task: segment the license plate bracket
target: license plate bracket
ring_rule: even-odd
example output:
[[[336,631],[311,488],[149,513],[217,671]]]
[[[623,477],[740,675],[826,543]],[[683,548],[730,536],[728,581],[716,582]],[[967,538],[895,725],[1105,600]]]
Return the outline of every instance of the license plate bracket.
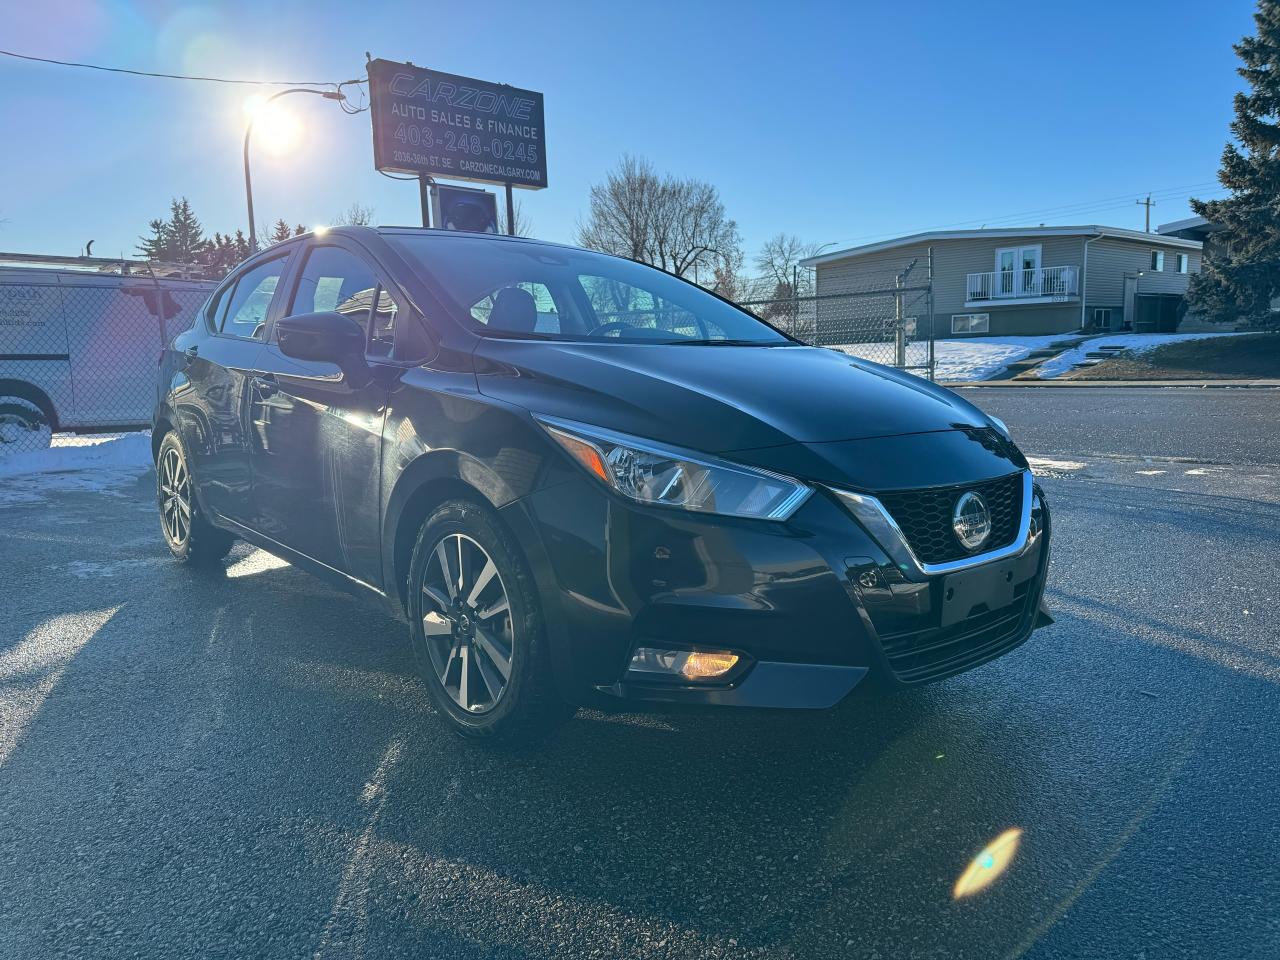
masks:
[[[948,575],[943,581],[941,591],[941,604],[940,627],[950,626],[970,616],[976,606],[985,604],[987,610],[996,610],[1012,605],[1015,595],[1016,560],[1007,560],[988,564]]]

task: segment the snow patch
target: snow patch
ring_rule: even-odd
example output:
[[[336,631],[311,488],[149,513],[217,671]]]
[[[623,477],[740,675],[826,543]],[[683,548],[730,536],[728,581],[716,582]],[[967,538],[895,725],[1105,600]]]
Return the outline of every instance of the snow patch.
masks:
[[[935,380],[939,382],[970,382],[988,379],[1004,370],[1008,365],[1024,359],[1034,351],[1046,348],[1066,338],[1062,334],[1049,336],[978,337],[936,340],[934,346]],[[893,343],[878,342],[859,344],[837,345],[830,348],[844,353],[880,363],[892,362],[894,351]],[[925,376],[928,360],[928,344],[921,341],[907,344],[907,365],[921,368],[915,372]]]
[[[131,468],[138,474],[152,466],[150,432],[139,432],[95,442],[92,438],[55,436],[52,446],[45,450],[14,454],[0,459],[0,477],[12,477],[21,475],[108,468]]]
[[[1235,335],[1234,331],[1180,334],[1133,334],[1096,337],[1049,359],[1036,368],[1035,375],[1041,379],[1052,379],[1066,373],[1085,360],[1087,353],[1100,351],[1103,347],[1116,348],[1135,353],[1144,353],[1169,343],[1223,336]]]
[[[152,466],[150,433],[127,434],[109,439],[91,442],[81,437],[55,437],[50,449],[0,457],[0,507],[46,502],[49,494],[60,492],[87,491],[115,497],[125,496],[117,489],[133,483]]]

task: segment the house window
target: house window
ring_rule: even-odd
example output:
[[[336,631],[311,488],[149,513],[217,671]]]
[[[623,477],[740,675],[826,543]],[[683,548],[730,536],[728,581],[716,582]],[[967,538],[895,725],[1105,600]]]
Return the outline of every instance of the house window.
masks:
[[[1092,327],[1099,329],[1110,329],[1112,312],[1110,308],[1095,308],[1093,311],[1093,320]]]
[[[1183,274],[1188,273],[1188,261],[1189,259],[1187,254],[1180,253],[1176,255],[1176,268],[1178,273]]]
[[[1151,253],[1151,270],[1157,272],[1162,272],[1164,269],[1164,251],[1154,250]]]
[[[995,296],[1001,297],[1041,296],[1041,267],[1041,245],[1001,248],[996,251]]]
[[[952,334],[976,334],[989,332],[989,313],[976,313],[974,314],[956,314],[952,316],[951,330]]]

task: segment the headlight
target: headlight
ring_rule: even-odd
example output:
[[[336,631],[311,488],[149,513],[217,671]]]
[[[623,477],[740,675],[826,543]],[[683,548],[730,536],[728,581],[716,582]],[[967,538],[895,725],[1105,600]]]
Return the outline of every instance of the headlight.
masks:
[[[724,462],[708,455],[667,447],[654,442],[572,422],[549,418],[536,418],[552,438],[593,476],[623,495],[639,503],[680,508],[691,511],[768,520],[787,520],[806,499],[812,490],[801,482],[770,472]]]

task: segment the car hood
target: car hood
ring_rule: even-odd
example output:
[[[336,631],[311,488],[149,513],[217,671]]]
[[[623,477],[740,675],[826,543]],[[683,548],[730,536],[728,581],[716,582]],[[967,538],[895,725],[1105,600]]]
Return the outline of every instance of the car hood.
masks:
[[[797,346],[768,347],[559,342],[485,339],[474,354],[480,392],[540,414],[584,422],[693,449],[721,453],[804,443],[847,441],[987,426],[989,422],[977,409],[954,394],[896,370],[820,348]]]

